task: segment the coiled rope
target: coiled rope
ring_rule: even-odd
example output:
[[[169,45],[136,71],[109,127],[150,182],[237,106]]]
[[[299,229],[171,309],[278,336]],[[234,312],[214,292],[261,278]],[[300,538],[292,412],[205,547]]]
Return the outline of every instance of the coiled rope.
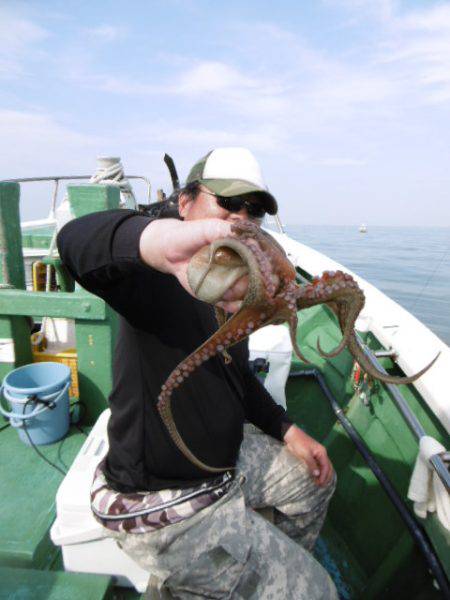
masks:
[[[125,176],[123,166],[119,157],[101,157],[98,159],[99,163],[96,173],[92,176],[89,182],[96,184],[103,184],[116,186],[120,188],[121,197],[120,204],[121,208],[127,207],[130,208],[136,208],[137,204],[135,197],[130,184],[128,180]]]

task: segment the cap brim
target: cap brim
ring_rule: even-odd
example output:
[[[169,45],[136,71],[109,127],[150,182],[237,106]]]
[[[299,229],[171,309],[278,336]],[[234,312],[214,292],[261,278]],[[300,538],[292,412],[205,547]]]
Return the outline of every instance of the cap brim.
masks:
[[[277,213],[278,209],[277,203],[273,195],[268,191],[249,182],[243,180],[227,179],[201,179],[200,182],[211,191],[216,194],[227,197],[252,193],[258,193],[263,198],[265,207],[267,213],[273,215]]]

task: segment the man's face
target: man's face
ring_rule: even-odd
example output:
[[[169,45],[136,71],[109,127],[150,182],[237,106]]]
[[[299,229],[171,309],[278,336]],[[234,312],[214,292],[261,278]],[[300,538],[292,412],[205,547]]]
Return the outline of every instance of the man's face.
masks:
[[[262,218],[256,218],[249,215],[244,205],[239,212],[230,212],[219,205],[217,201],[217,197],[203,186],[201,186],[200,191],[194,201],[186,194],[181,194],[179,200],[179,213],[186,221],[199,219],[216,218],[232,222],[240,220],[249,220],[261,225]],[[261,200],[258,194],[246,194],[246,200],[260,204]]]

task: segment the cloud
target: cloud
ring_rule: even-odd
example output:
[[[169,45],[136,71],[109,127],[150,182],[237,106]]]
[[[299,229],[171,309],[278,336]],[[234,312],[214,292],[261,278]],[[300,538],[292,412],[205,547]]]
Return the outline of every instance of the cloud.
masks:
[[[2,134],[0,179],[61,175],[76,175],[93,173],[96,167],[95,157],[113,149],[113,140],[97,135],[88,134],[73,130],[48,113],[29,112],[0,109],[0,130]],[[20,209],[22,221],[47,216],[50,208],[53,190],[51,182],[21,184],[21,198]],[[61,185],[59,200],[64,194],[64,185]]]
[[[197,60],[194,65],[187,69],[184,64],[176,64],[177,72],[168,74],[162,79],[150,82],[102,73],[96,73],[85,65],[79,64],[76,68],[72,67],[66,76],[83,87],[88,87],[108,93],[129,96],[165,97],[182,98],[210,106],[213,101],[215,106],[225,108],[230,112],[252,118],[270,117],[281,114],[289,108],[288,103],[289,99],[284,84],[274,78],[249,76],[241,70],[226,62]]]
[[[381,52],[381,61],[387,64],[395,65],[396,72],[402,76],[409,93],[413,92],[417,103],[447,104],[450,99],[450,5],[439,5],[430,7],[421,11],[414,11],[397,15],[386,32],[383,50]]]
[[[345,10],[352,14],[352,19],[346,24],[354,24],[359,21],[368,19],[383,22],[391,20],[399,4],[398,0],[322,0],[323,4],[328,7],[332,7]]]
[[[363,46],[367,66],[372,70],[378,68],[397,90],[396,97],[397,102],[419,107],[425,104],[446,105],[450,99],[450,5],[446,3],[423,3],[422,9],[412,8],[412,3],[402,3],[397,0],[323,0],[325,6],[341,9],[351,18],[345,25],[354,26],[356,31],[362,26],[371,27],[370,45]]]
[[[79,164],[83,165],[102,149],[108,146],[108,142],[99,136],[84,134],[66,127],[49,114],[28,112],[0,109],[0,129],[2,133],[2,142],[3,154],[1,162],[2,178],[10,178],[27,176],[31,174],[42,173],[46,175],[55,173],[61,167],[66,173],[68,168],[73,168],[79,173]]]
[[[49,35],[48,31],[30,20],[14,13],[5,6],[0,6],[0,77],[7,78],[16,77],[22,74],[25,70],[24,63],[32,54],[37,52],[36,46],[40,42],[46,39]]]
[[[331,157],[329,158],[324,158],[312,161],[312,163],[320,166],[339,167],[358,167],[363,166],[367,164],[365,160],[359,159],[350,158],[342,157]]]
[[[414,11],[402,17],[399,23],[399,26],[404,29],[412,30],[427,31],[433,33],[441,31],[446,33],[450,32],[450,7],[447,3],[441,5],[433,6],[421,11]]]
[[[166,93],[197,98],[212,97],[216,103],[230,109],[237,114],[245,115],[250,118],[258,118],[278,115],[287,108],[289,100],[283,83],[273,77],[257,77],[246,73],[242,70],[224,62],[214,61],[202,61],[186,72],[180,75],[174,85],[166,89]]]
[[[197,20],[182,24],[179,13],[185,13],[184,3],[175,1],[172,22],[161,23],[162,13],[155,14],[152,33],[142,23],[142,16],[131,13],[119,21],[104,13],[103,20],[86,20],[83,7],[65,14],[67,21],[45,18],[30,6],[13,3],[7,20],[0,18],[0,33],[6,41],[0,48],[0,68],[10,76],[25,75],[3,89],[5,110],[0,110],[0,124],[3,134],[2,176],[7,177],[41,173],[93,171],[96,154],[117,152],[135,172],[151,172],[152,183],[167,175],[156,150],[167,149],[186,173],[194,158],[219,145],[247,145],[266,164],[271,181],[278,181],[280,197],[323,197],[323,207],[334,193],[345,199],[351,189],[357,203],[363,197],[368,203],[399,194],[409,181],[411,198],[427,197],[431,180],[445,179],[448,148],[446,144],[447,108],[450,102],[449,6],[433,3],[410,3],[385,0],[323,0],[310,10],[295,2],[282,14],[267,10],[265,20],[258,21],[258,8],[247,8],[236,22],[236,13],[224,12],[212,5],[206,12],[194,1]],[[419,191],[413,180],[418,174],[426,183]],[[317,205],[314,200],[308,207],[313,213]],[[120,39],[120,54],[115,43]]]
[[[269,126],[264,130],[253,128],[247,125],[240,127],[216,128],[207,126],[191,127],[181,126],[162,120],[154,124],[142,127],[137,131],[131,130],[124,133],[125,140],[131,144],[138,134],[144,147],[148,141],[151,145],[174,147],[191,150],[197,147],[201,151],[221,146],[246,146],[257,152],[272,152],[285,146],[285,140],[280,138],[277,130]]]
[[[258,87],[258,82],[250,77],[246,76],[235,68],[225,63],[217,61],[205,61],[198,64],[185,73],[180,75],[177,83],[172,89],[173,93],[186,94],[202,94],[208,92],[214,93],[228,90],[245,89],[253,89]]]
[[[93,39],[97,41],[104,42],[112,42],[122,38],[125,36],[125,28],[111,25],[107,24],[102,24],[96,27],[88,28],[85,30],[88,36]]]

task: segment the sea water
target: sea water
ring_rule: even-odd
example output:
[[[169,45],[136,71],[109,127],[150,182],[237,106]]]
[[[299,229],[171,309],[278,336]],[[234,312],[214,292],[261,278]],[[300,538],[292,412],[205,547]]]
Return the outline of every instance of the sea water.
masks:
[[[450,345],[450,227],[435,228],[415,227],[368,227],[367,233],[360,233],[358,227],[342,226],[325,226],[291,225],[285,227],[286,233],[294,239],[317,250],[345,266],[375,286],[410,312],[426,325],[445,342]]]

